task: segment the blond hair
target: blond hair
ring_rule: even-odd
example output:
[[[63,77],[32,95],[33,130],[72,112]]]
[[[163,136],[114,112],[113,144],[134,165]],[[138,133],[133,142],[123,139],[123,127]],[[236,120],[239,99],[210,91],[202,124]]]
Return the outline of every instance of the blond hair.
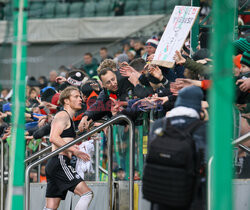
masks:
[[[63,105],[65,104],[64,100],[67,99],[69,99],[71,95],[71,92],[75,90],[80,92],[78,88],[74,86],[69,86],[63,90],[60,95],[59,100],[59,102],[62,106]]]

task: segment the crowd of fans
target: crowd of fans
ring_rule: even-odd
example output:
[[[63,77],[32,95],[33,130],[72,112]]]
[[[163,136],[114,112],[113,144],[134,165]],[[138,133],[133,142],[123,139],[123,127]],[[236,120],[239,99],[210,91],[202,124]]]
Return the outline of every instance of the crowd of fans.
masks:
[[[165,116],[174,106],[179,90],[187,86],[195,85],[199,87],[203,90],[205,98],[202,100],[207,101],[207,89],[211,87],[210,75],[211,77],[213,55],[209,49],[202,47],[207,45],[207,40],[201,40],[196,52],[190,56],[190,41],[188,37],[183,48],[180,52],[176,50],[175,61],[175,66],[171,69],[165,67],[152,64],[153,57],[159,42],[160,36],[153,36],[144,43],[138,39],[132,39],[124,43],[123,48],[112,56],[104,46],[100,50],[101,59],[99,62],[90,52],[83,55],[83,65],[79,66],[61,66],[56,70],[51,71],[48,79],[45,75],[38,78],[30,76],[27,81],[26,93],[25,130],[26,147],[29,154],[37,151],[38,145],[42,142],[49,144],[48,136],[50,132],[50,124],[54,116],[61,108],[59,102],[60,92],[70,85],[76,86],[81,90],[83,100],[82,109],[74,116],[75,127],[79,127],[80,131],[86,131],[93,123],[102,118],[115,116],[121,113],[128,115],[136,124],[141,125],[142,117],[143,113],[147,113],[151,110],[155,119]],[[239,136],[250,131],[250,112],[249,108],[250,72],[250,32],[246,30],[242,36],[237,40],[233,42],[235,49],[234,57],[230,62],[234,63],[233,69],[236,87],[235,109],[239,110],[241,116],[238,123],[241,127]],[[1,91],[0,106],[0,130],[1,140],[6,141],[11,145],[11,106],[12,90],[2,87]],[[121,165],[113,164],[117,167],[113,169],[118,173],[118,179],[125,179],[124,170]],[[204,102],[203,105],[204,116],[205,120],[209,119],[207,110],[210,104]],[[128,131],[127,127],[123,126],[123,138],[126,138]],[[139,180],[142,174],[137,174]],[[119,150],[123,150],[121,143]],[[250,146],[248,142],[245,145]],[[42,176],[41,180],[45,181]]]

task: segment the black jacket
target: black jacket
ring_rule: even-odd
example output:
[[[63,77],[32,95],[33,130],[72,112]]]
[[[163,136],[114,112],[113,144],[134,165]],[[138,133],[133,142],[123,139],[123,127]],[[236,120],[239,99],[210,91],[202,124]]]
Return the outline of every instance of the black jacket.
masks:
[[[203,124],[197,128],[196,129],[193,133],[193,138],[195,142],[197,151],[198,150],[203,149],[205,152],[206,148],[206,131],[207,123]],[[187,127],[188,125],[196,120],[197,119],[185,116],[175,116],[177,117],[172,117],[167,119],[170,120],[171,125],[175,126],[182,129]],[[161,118],[154,122],[153,126],[152,124],[152,129],[150,130],[149,139],[149,144],[155,136],[154,131],[158,128],[160,128],[163,124],[163,118]]]
[[[206,123],[196,128],[192,135],[196,145],[196,150],[201,156],[203,153],[204,157],[200,156],[200,160],[202,165],[203,165],[207,162],[205,153],[203,152],[206,151],[206,129],[207,125]],[[194,197],[194,199],[192,203],[190,208],[188,208],[188,210],[204,210],[206,209],[206,184],[205,179],[200,179],[200,184]],[[175,116],[177,117],[172,117],[167,119],[170,120],[171,125],[180,128],[185,128],[191,123],[197,119],[185,116]],[[153,140],[155,136],[154,131],[158,128],[162,127],[164,118],[160,118],[162,119],[157,120],[153,125],[149,135],[149,143]],[[169,210],[173,210],[173,209],[160,204],[156,204],[150,209],[157,210],[165,209]],[[181,209],[182,210],[187,210],[182,208]],[[180,210],[180,209],[175,209],[176,210]]]

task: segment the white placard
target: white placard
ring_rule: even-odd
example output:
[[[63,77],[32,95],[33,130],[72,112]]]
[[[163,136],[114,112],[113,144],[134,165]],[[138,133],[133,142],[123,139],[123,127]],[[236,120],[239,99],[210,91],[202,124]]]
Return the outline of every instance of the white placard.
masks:
[[[173,67],[175,62],[173,58],[176,50],[180,51],[192,27],[199,12],[200,8],[201,7],[181,6],[175,6],[174,10],[171,16],[167,26],[163,34],[156,50],[154,58],[152,62],[152,63],[170,68],[172,68]]]

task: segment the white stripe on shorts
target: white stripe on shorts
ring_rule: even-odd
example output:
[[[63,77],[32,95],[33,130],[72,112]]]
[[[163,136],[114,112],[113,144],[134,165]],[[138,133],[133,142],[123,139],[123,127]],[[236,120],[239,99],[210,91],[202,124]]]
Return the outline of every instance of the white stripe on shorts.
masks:
[[[60,162],[61,166],[63,169],[66,175],[70,181],[74,179],[74,177],[65,163],[65,160],[63,159],[63,155],[59,155]]]

